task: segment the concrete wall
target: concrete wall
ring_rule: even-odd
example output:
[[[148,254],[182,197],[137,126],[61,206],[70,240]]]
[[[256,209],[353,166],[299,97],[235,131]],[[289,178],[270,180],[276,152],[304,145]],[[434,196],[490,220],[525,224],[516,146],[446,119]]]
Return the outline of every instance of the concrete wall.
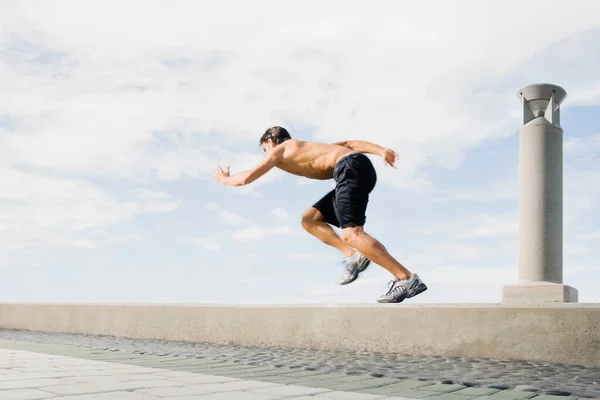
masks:
[[[63,332],[120,336],[135,338],[151,338],[249,345],[392,352],[402,352],[411,354],[539,360],[600,367],[600,304],[506,305],[502,304],[412,305],[312,305],[252,306],[218,305],[28,304],[0,304],[0,327],[49,332]]]

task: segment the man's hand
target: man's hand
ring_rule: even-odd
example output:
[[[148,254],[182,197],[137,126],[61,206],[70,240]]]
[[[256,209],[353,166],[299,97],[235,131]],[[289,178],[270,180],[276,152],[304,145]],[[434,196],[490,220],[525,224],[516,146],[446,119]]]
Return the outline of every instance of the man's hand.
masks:
[[[395,161],[398,159],[398,153],[390,149],[383,149],[381,152],[380,156],[381,156],[385,165],[389,165],[392,167],[396,169]]]
[[[278,146],[270,153],[255,167],[246,171],[238,173],[230,177],[230,169],[229,165],[225,171],[217,164],[218,169],[213,174],[212,178],[219,183],[231,186],[241,186],[249,184],[265,174],[276,165],[283,151],[280,146]]]
[[[222,184],[227,184],[228,180],[230,176],[230,168],[231,167],[227,166],[227,170],[225,171],[221,168],[219,164],[217,164],[218,169],[214,172],[213,177],[216,181]]]

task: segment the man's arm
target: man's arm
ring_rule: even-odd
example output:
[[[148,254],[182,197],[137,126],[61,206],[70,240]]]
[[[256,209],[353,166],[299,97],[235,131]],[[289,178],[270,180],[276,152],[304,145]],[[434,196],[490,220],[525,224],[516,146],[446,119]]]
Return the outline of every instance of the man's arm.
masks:
[[[381,156],[382,159],[385,165],[389,165],[396,169],[395,162],[398,158],[398,153],[392,150],[367,141],[350,140],[348,141],[338,142],[334,144],[346,147],[357,152],[373,154]]]
[[[380,155],[384,152],[385,148],[376,144],[369,142],[365,141],[353,140],[345,141],[334,143],[334,144],[342,146],[358,152],[365,153]]]
[[[279,159],[281,152],[277,147],[272,152],[267,155],[257,166],[252,169],[230,176],[229,173],[229,167],[227,167],[227,171],[223,171],[217,163],[218,168],[213,176],[216,181],[223,184],[233,186],[241,186],[246,185],[254,181],[266,173],[276,165]]]

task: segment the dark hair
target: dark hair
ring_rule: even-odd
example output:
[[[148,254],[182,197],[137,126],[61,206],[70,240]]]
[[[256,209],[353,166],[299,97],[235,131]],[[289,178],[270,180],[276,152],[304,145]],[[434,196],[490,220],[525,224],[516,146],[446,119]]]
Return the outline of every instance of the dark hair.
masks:
[[[289,132],[285,128],[278,126],[273,126],[275,127],[268,128],[262,136],[259,141],[259,146],[268,141],[268,139],[272,139],[276,144],[280,144],[287,140],[291,139]]]

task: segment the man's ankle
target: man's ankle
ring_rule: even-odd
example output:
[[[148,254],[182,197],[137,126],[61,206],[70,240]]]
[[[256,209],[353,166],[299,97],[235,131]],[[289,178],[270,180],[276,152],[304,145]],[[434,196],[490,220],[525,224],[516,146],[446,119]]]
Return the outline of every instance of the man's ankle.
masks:
[[[404,281],[408,280],[414,276],[414,273],[409,273],[407,274],[402,274],[396,275],[396,278],[402,281]]]

